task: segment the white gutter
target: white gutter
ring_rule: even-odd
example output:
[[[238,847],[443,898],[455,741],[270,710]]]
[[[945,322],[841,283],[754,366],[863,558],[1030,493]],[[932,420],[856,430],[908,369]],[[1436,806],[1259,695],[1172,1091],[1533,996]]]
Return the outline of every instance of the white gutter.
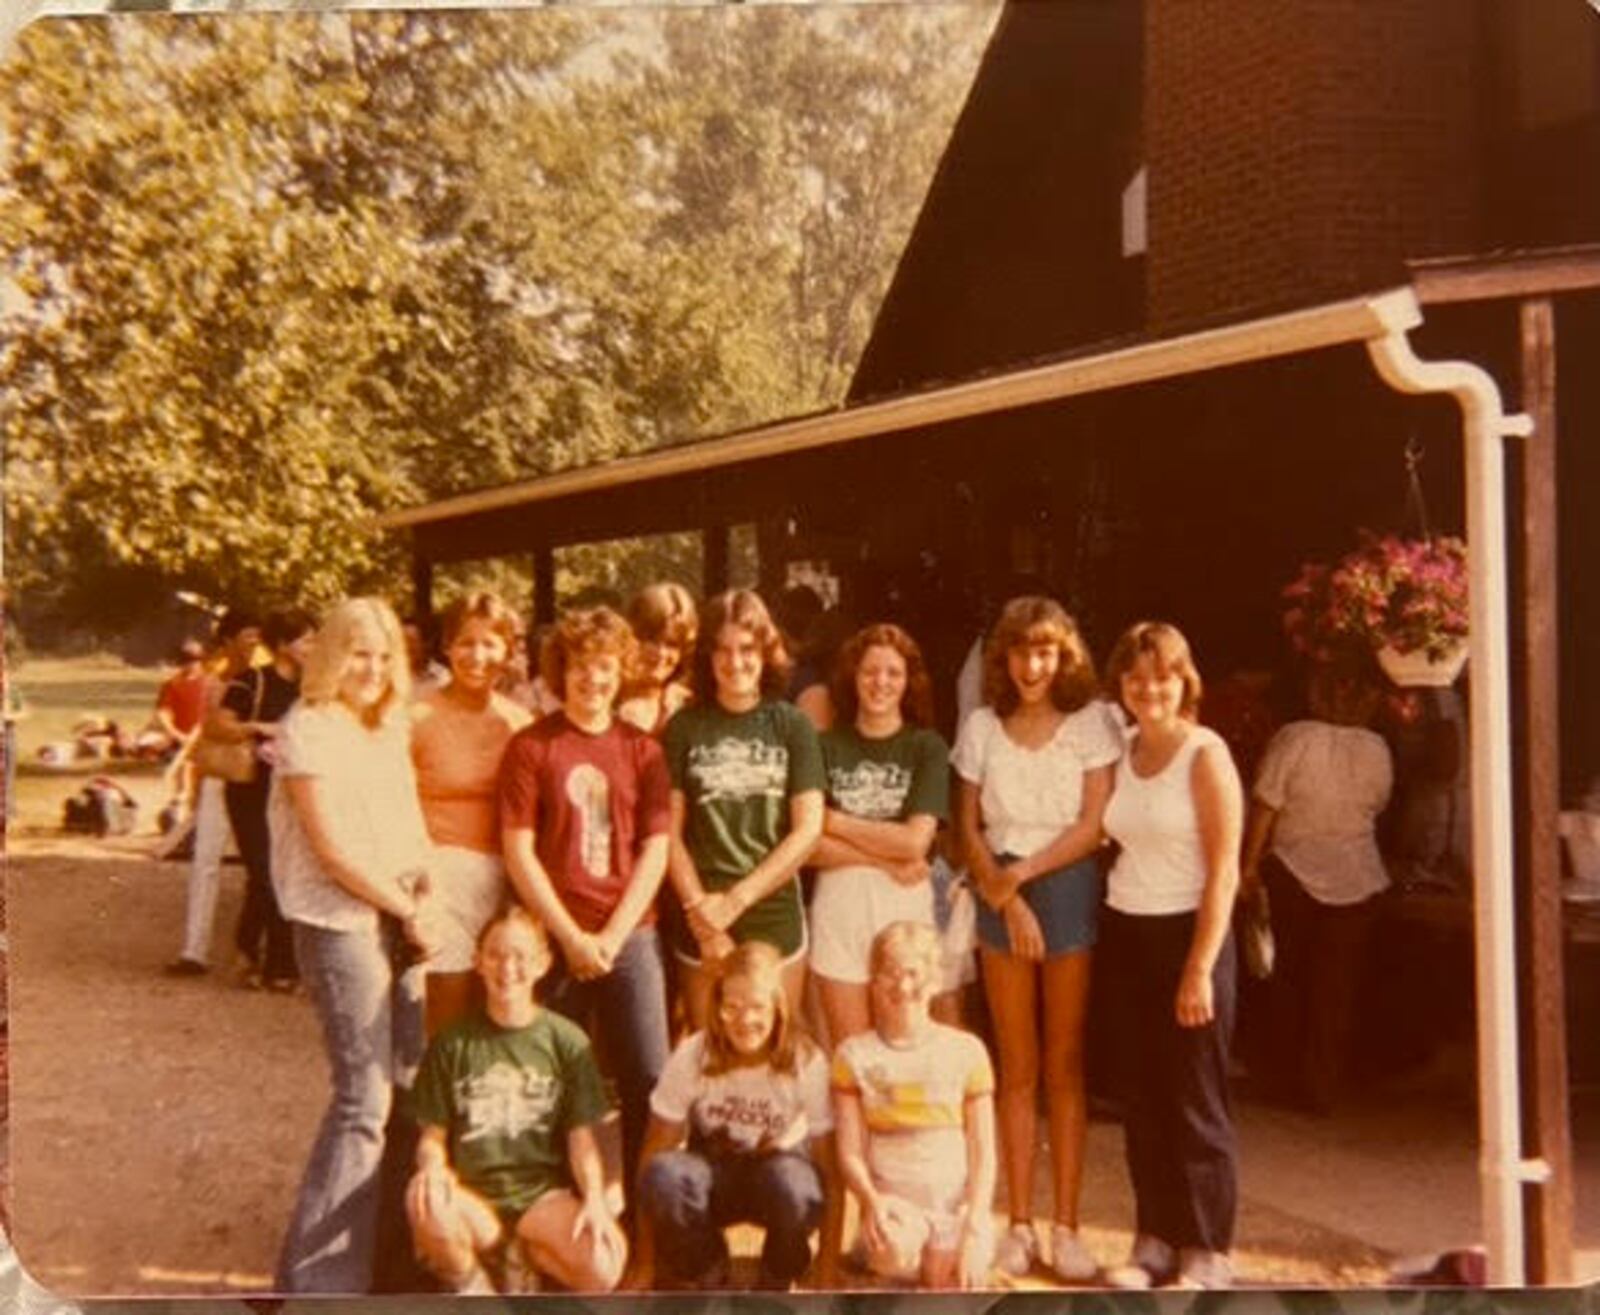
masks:
[[[1522,1158],[1519,1071],[1512,823],[1503,438],[1532,434],[1531,417],[1505,413],[1497,384],[1483,368],[1465,361],[1422,361],[1406,335],[1422,321],[1414,301],[1409,315],[1398,315],[1387,335],[1367,341],[1368,351],[1380,376],[1398,392],[1452,395],[1460,405],[1464,419],[1467,531],[1471,625],[1469,642],[1471,793],[1482,1213],[1490,1284],[1513,1287],[1525,1283],[1522,1185],[1549,1176],[1546,1163]]]

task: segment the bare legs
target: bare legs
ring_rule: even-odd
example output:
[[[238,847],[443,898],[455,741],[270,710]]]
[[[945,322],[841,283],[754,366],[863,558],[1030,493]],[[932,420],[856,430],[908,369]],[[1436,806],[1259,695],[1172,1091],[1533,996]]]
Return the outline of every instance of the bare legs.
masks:
[[[1069,1227],[1076,1228],[1087,1108],[1083,1082],[1083,1037],[1090,972],[1090,954],[1086,950],[1059,955],[1040,964],[985,947],[981,950],[984,981],[995,1028],[999,1062],[998,1120],[1003,1163],[1006,1169],[1008,1209],[1012,1222],[1027,1222],[1032,1218],[1033,1160],[1037,1139],[1036,1091],[1042,1073],[1049,1098],[1050,1142],[1054,1174],[1055,1220]],[[1042,978],[1044,1046],[1040,1042],[1039,1000]]]

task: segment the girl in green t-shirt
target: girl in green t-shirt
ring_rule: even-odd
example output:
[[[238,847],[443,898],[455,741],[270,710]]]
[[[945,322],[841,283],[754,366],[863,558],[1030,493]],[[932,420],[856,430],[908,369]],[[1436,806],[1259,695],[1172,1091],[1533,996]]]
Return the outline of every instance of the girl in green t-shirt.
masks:
[[[455,1292],[492,1292],[484,1261],[505,1243],[506,1288],[514,1271],[542,1273],[574,1291],[610,1291],[618,1285],[627,1257],[627,1243],[605,1199],[604,1171],[594,1129],[607,1110],[604,1090],[588,1039],[577,1025],[536,1003],[532,988],[552,962],[544,932],[525,910],[515,906],[492,919],[479,939],[474,966],[485,990],[485,1009],[444,1030],[431,1044],[412,1093],[413,1111],[421,1130],[415,1171],[406,1192],[407,1213],[419,1259]]]
[[[773,945],[784,962],[784,986],[796,1012],[804,986],[807,931],[797,875],[822,833],[823,771],[816,733],[801,712],[780,699],[789,668],[783,641],[762,601],[753,591],[732,589],[707,604],[696,656],[696,684],[705,700],[678,713],[667,726],[663,742],[672,779],[669,873],[687,918],[673,948],[682,968],[684,1001],[692,1029],[706,1027],[712,972],[735,946],[753,938]]]
[[[827,781],[824,835],[812,858],[819,873],[811,909],[813,928],[812,967],[832,1046],[871,1027],[869,1004],[870,949],[876,933],[901,920],[935,926],[935,900],[928,854],[948,810],[949,762],[946,744],[932,728],[932,688],[919,647],[907,632],[893,624],[876,624],[857,632],[841,649],[831,697],[839,720],[820,737]]]

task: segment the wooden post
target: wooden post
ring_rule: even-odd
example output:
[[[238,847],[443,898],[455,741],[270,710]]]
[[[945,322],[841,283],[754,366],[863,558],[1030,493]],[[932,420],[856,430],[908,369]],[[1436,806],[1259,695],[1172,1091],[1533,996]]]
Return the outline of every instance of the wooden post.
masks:
[[[433,590],[433,564],[413,545],[411,578],[412,584],[413,610],[425,637],[432,638],[434,615],[432,598]]]
[[[730,556],[729,547],[730,526],[721,524],[708,525],[701,531],[702,543],[702,590],[705,597],[710,598],[728,589]]]
[[[543,542],[533,549],[533,586],[534,622],[536,626],[553,623],[556,618],[554,555],[553,546]]]
[[[1521,571],[1512,588],[1521,597],[1519,679],[1514,693],[1522,734],[1515,736],[1520,756],[1517,773],[1517,866],[1521,873],[1522,1045],[1524,1154],[1548,1162],[1550,1179],[1524,1187],[1526,1276],[1532,1284],[1570,1284],[1573,1280],[1572,1232],[1573,1190],[1566,1042],[1563,917],[1558,825],[1560,783],[1556,541],[1556,393],[1555,316],[1550,298],[1523,299],[1519,308],[1522,407],[1534,420],[1533,434],[1521,444]]]

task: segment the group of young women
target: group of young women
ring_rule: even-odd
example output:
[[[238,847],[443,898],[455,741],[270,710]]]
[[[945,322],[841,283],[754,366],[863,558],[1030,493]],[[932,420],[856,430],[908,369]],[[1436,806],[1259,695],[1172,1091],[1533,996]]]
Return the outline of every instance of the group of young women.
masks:
[[[623,617],[604,607],[567,614],[539,648],[539,674],[555,709],[536,719],[499,689],[518,631],[510,609],[484,593],[461,598],[442,619],[449,680],[414,697],[400,627],[385,603],[357,598],[332,609],[305,660],[300,700],[279,723],[270,809],[273,881],[332,1061],[334,1097],[314,1144],[281,1257],[278,1286],[289,1292],[362,1292],[369,1286],[383,1192],[379,1174],[395,1091],[422,1133],[404,1204],[419,1258],[454,1289],[512,1285],[532,1272],[572,1288],[725,1284],[724,1223],[750,1217],[766,1227],[760,1282],[786,1288],[812,1265],[809,1232],[822,1229],[814,1281],[833,1281],[847,1190],[860,1205],[862,1261],[880,1272],[935,1285],[982,1285],[992,1264],[1017,1276],[1044,1262],[1065,1282],[1226,1284],[1235,1208],[1234,1151],[1225,1080],[1235,991],[1229,915],[1238,879],[1241,791],[1225,745],[1196,721],[1201,682],[1183,636],[1159,622],[1134,626],[1114,646],[1102,686],[1077,627],[1057,603],[1033,596],[1008,603],[985,643],[985,704],[960,728],[953,754],[933,728],[930,680],[915,640],[894,624],[869,625],[843,646],[831,684],[833,723],[820,730],[784,696],[790,669],[784,640],[755,592],[730,590],[697,609],[677,585],[647,588]],[[1092,949],[1104,943],[1103,1000],[1125,1059],[1127,1157],[1139,1208],[1129,1263],[1103,1272],[1076,1229],[1086,1114],[1083,1049]],[[964,867],[978,896],[977,941],[998,1063],[998,1085],[983,1043],[952,1025],[960,962],[948,938],[951,869]],[[592,1127],[606,1105],[595,1059],[615,1078],[623,1142],[624,1227],[608,1204]],[[1055,1216],[1044,1255],[1031,1221],[1040,1073],[1047,1095]],[[988,1227],[995,1107],[1011,1225],[997,1243]],[[816,1032],[833,1057],[803,1035],[808,967],[816,983]]]

